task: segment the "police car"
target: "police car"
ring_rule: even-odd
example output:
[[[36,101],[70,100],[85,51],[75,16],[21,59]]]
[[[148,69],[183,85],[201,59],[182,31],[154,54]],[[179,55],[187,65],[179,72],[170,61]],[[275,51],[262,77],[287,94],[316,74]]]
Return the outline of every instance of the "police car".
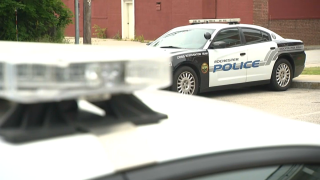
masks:
[[[260,179],[275,180],[294,179],[309,180],[319,179],[320,169],[320,125],[285,119],[241,106],[195,96],[185,96],[177,93],[155,90],[168,86],[171,82],[170,55],[155,51],[144,53],[145,49],[134,49],[141,55],[134,57],[127,53],[132,48],[122,49],[91,46],[0,42],[0,98],[0,180],[11,180],[29,179],[36,180],[81,180],[85,179],[98,180],[206,180]],[[195,104],[187,112],[182,104]]]
[[[285,39],[279,35],[265,28],[254,25],[239,24],[240,19],[237,18],[233,19],[200,19],[190,20],[191,25],[174,28],[148,45],[151,47],[163,48],[171,53],[172,57],[173,83],[170,89],[179,93],[190,95],[210,91],[256,85],[269,84],[273,90],[281,91],[286,90],[290,87],[292,78],[299,76],[303,70],[305,65],[306,56],[303,42],[299,40]],[[217,23],[219,22],[229,22],[227,23]]]

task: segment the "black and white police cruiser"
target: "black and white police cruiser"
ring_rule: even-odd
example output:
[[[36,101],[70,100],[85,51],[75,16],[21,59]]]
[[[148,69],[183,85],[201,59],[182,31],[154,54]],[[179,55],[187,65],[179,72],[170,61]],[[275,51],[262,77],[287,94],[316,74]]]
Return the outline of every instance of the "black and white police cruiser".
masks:
[[[293,77],[299,76],[303,70],[305,65],[306,56],[303,42],[299,40],[285,39],[274,32],[260,26],[243,24],[239,24],[240,20],[239,18],[232,19],[197,19],[188,21],[193,24],[172,29],[148,45],[152,47],[164,48],[172,53],[172,60],[173,82],[171,90],[184,94],[194,94],[216,90],[220,90],[230,88],[236,88],[246,86],[269,84],[273,90],[283,91],[289,88]]]
[[[319,179],[320,169],[320,125],[281,118],[241,106],[195,96],[186,96],[172,92],[154,90],[170,85],[171,79],[170,55],[151,50],[126,48],[122,49],[93,46],[7,42],[0,42],[0,117],[0,180],[82,180],[86,179],[97,180],[216,180],[251,179],[256,180]],[[194,106],[186,111],[184,104],[190,104],[191,101]]]

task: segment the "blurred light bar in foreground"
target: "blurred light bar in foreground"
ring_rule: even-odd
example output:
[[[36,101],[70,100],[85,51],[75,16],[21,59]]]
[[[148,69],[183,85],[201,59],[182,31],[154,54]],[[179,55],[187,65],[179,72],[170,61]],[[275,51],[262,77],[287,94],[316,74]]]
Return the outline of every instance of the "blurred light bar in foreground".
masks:
[[[118,47],[86,45],[38,43],[6,42],[0,41],[0,97],[17,102],[26,103],[31,103],[49,101],[58,101],[67,99],[71,99],[95,97],[99,99],[111,95],[109,94],[129,93],[136,90],[147,89],[156,89],[168,87],[171,83],[171,77],[170,56],[162,51],[161,49],[148,47]]]

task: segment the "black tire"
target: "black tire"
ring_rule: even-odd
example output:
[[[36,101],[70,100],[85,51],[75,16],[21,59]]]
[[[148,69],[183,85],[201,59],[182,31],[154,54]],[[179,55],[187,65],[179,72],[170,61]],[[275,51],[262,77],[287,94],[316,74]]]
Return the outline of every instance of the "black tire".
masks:
[[[181,82],[182,79],[181,78],[182,76],[186,75],[189,73],[193,76],[194,80],[193,82],[186,79],[182,80],[184,81],[188,81],[187,84],[189,83],[189,85],[188,87],[191,89],[189,89],[190,94],[188,95],[195,95],[198,93],[199,89],[199,83],[197,75],[193,69],[187,66],[182,66],[184,67],[181,67],[174,72],[172,86],[172,91],[174,91],[183,94],[187,94],[185,90],[184,92],[181,87],[181,85],[179,88],[178,83],[179,83],[178,80]],[[192,86],[189,86],[192,85],[193,85],[194,89],[193,91],[191,90]],[[186,91],[188,88],[185,88]],[[179,77],[180,77],[180,79],[178,79]],[[192,93],[190,92],[192,91]]]
[[[289,61],[286,59],[280,58],[282,59],[277,60],[274,66],[271,77],[270,83],[270,87],[272,90],[279,91],[286,91],[291,85],[293,76],[293,72],[292,67]],[[288,74],[289,76],[288,78],[287,76]],[[286,76],[287,78],[283,78]]]

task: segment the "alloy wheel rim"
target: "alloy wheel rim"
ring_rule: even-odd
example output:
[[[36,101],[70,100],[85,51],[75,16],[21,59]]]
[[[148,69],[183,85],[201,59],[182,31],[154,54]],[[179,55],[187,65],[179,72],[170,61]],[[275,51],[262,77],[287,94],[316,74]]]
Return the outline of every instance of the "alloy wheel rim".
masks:
[[[285,87],[289,84],[290,80],[290,69],[288,65],[284,63],[282,63],[277,67],[276,74],[276,78],[277,84],[281,87]]]
[[[194,93],[195,89],[195,79],[191,72],[185,71],[180,74],[177,80],[177,92],[183,94],[192,95]]]

